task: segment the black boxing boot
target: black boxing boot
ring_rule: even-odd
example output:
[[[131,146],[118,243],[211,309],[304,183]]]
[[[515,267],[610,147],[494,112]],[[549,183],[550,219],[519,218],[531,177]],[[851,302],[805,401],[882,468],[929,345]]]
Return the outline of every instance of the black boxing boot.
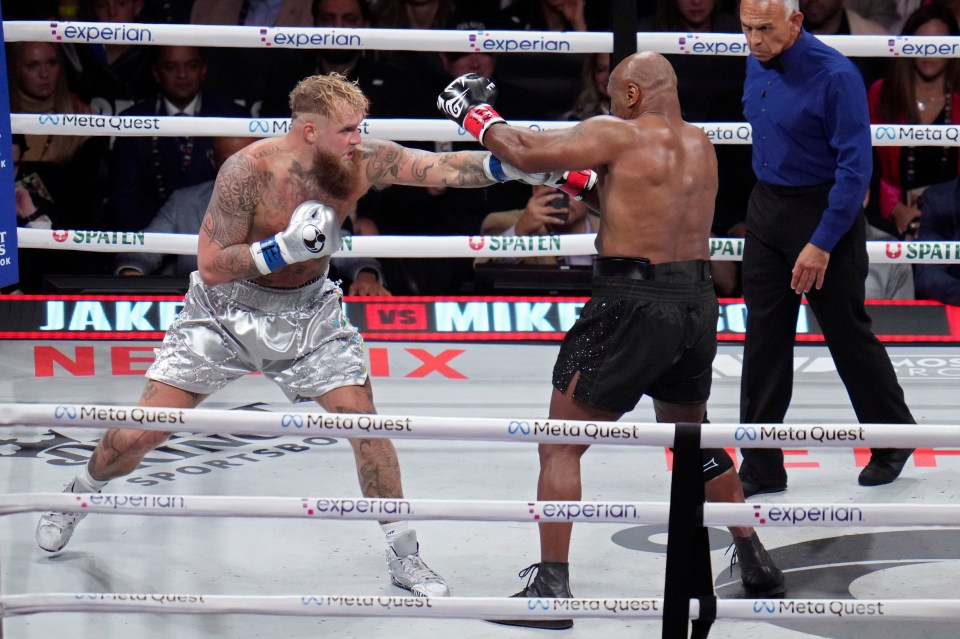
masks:
[[[565,562],[553,562],[543,561],[538,564],[534,564],[522,570],[519,574],[520,578],[528,577],[527,586],[511,597],[542,598],[572,598],[569,585],[569,564]],[[573,619],[533,619],[529,620],[488,620],[495,624],[557,630],[568,629],[573,626]]]
[[[749,594],[758,598],[780,598],[786,593],[786,586],[784,576],[781,570],[776,566],[757,536],[755,531],[748,537],[734,537],[735,553],[732,563],[739,563],[742,583],[745,589]]]

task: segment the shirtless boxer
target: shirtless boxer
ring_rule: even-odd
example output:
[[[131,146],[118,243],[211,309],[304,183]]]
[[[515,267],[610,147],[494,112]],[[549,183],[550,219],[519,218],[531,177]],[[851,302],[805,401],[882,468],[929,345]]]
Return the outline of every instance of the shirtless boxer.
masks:
[[[438,108],[465,128],[498,157],[523,171],[594,169],[598,178],[573,173],[584,199],[600,216],[591,298],[564,339],[554,370],[550,420],[614,421],[633,409],[645,393],[652,398],[658,422],[704,422],[715,354],[718,305],[710,277],[708,242],[718,184],[716,156],[711,143],[699,128],[682,121],[674,70],[661,55],[645,51],[623,60],[610,76],[611,116],[592,117],[572,128],[541,132],[510,126],[491,108],[495,90],[489,80],[471,74],[458,78],[438,97]],[[570,597],[568,556],[572,523],[540,523],[541,559],[536,575],[516,597]],[[541,444],[538,500],[581,500],[580,460],[587,445]],[[785,593],[783,574],[773,563],[751,527],[731,527],[746,590],[762,598]],[[731,459],[723,449],[703,450],[705,493],[709,501],[744,502],[743,493]],[[500,621],[508,625],[563,629],[574,624],[569,620]]]
[[[139,402],[140,406],[190,408],[239,377],[258,370],[278,385],[290,400],[312,398],[328,413],[375,413],[371,387],[363,357],[363,340],[341,310],[341,290],[326,277],[331,254],[340,248],[340,225],[367,190],[393,184],[428,187],[480,187],[513,178],[534,183],[553,176],[524,176],[484,151],[436,154],[407,148],[385,140],[361,139],[358,128],[367,112],[368,100],[356,86],[337,74],[307,77],[290,94],[292,123],[286,136],[258,141],[229,158],[221,169],[199,234],[198,271],[194,272],[182,312],[167,332],[160,354],[146,373],[147,382]],[[82,472],[65,486],[65,492],[98,493],[106,482],[133,472],[146,454],[167,440],[169,433],[128,429],[108,429]],[[387,562],[393,583],[420,596],[448,596],[448,586],[419,558],[416,532],[401,521],[381,523],[387,538]],[[392,442],[384,439],[350,439],[364,497],[403,498],[400,469]],[[66,545],[83,514],[53,512],[42,515],[35,534],[41,549],[56,553]]]

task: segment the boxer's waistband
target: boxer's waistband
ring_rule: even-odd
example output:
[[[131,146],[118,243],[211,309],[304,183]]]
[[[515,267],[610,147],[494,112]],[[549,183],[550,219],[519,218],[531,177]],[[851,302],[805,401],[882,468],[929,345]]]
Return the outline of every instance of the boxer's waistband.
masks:
[[[612,257],[598,257],[594,259],[593,272],[594,276],[607,277],[619,277],[642,281],[681,282],[693,282],[706,281],[710,279],[710,273],[709,262],[704,260],[695,260],[654,264],[644,258]]]

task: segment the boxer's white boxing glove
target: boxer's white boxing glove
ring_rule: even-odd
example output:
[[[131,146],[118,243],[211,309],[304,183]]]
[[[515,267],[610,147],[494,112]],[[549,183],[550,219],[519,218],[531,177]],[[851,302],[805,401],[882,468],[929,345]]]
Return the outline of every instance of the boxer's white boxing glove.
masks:
[[[291,264],[330,255],[339,250],[341,242],[340,223],[338,216],[332,209],[317,201],[309,200],[299,205],[295,210],[286,229],[269,238],[251,244],[250,249],[254,262],[261,273],[266,275]]]
[[[484,160],[483,165],[486,175],[491,179],[501,182],[516,180],[532,185],[539,184],[551,186],[564,192],[578,200],[582,200],[584,194],[594,188],[597,182],[597,174],[590,169],[579,171],[529,173],[521,171],[508,163],[504,162],[491,155]]]
[[[505,123],[504,119],[492,108],[497,96],[496,86],[491,80],[473,73],[468,73],[453,80],[438,97],[437,106],[440,111],[463,128],[482,144],[486,131],[496,123]]]

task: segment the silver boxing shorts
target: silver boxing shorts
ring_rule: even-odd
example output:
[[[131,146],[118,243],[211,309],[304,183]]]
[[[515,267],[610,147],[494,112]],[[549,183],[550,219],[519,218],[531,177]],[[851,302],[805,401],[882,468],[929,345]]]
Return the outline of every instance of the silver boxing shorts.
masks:
[[[212,394],[236,379],[251,372],[259,372],[274,381],[291,401],[319,396],[341,386],[364,384],[367,376],[362,337],[343,312],[341,302],[342,292],[337,285],[324,277],[298,288],[290,289],[267,288],[244,280],[213,286],[204,284],[198,273],[193,272],[182,311],[169,329],[155,361],[146,373],[148,378],[194,393]]]

